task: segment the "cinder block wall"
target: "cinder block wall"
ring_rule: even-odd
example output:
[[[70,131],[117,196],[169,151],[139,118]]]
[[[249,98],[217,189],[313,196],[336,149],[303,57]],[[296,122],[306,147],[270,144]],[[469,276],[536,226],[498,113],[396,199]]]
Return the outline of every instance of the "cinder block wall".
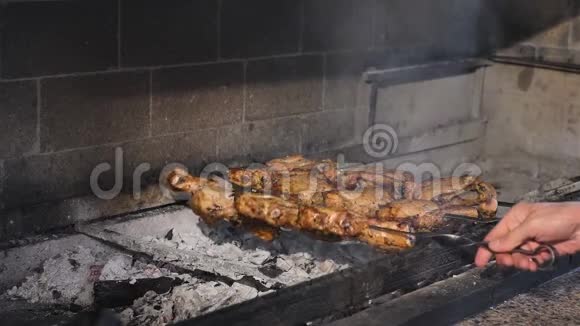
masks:
[[[485,165],[491,175],[498,175],[497,171],[515,176],[509,183],[515,184],[520,193],[531,190],[542,182],[561,177],[572,177],[580,174],[580,74],[508,64],[497,64],[486,70],[482,106],[483,114],[488,120],[487,130],[484,142]],[[509,44],[497,53],[503,56],[521,57],[540,63],[573,63],[580,64],[580,22],[579,13],[580,1],[533,1],[522,11],[505,11],[503,17],[505,25],[518,27],[514,29],[505,29],[504,38],[518,41],[514,44]]]
[[[244,162],[299,152],[308,154],[337,149],[356,143],[356,122],[360,107],[366,105],[368,94],[359,91],[361,73],[369,67],[390,67],[437,60],[473,56],[488,48],[488,33],[477,33],[486,25],[480,1],[472,0],[419,1],[397,0],[183,0],[165,1],[139,0],[101,0],[97,1],[63,1],[28,3],[8,3],[1,7],[0,96],[0,238],[13,237],[32,230],[44,230],[83,220],[161,204],[166,201],[155,187],[146,188],[140,199],[132,196],[132,173],[140,163],[150,163],[150,170],[142,176],[142,184],[155,184],[160,170],[167,163],[179,161],[195,171],[210,162]],[[113,164],[116,147],[123,149],[124,190],[115,200],[102,200],[94,197],[89,186],[90,172],[102,162]],[[112,186],[115,173],[108,171],[98,180],[104,189]]]

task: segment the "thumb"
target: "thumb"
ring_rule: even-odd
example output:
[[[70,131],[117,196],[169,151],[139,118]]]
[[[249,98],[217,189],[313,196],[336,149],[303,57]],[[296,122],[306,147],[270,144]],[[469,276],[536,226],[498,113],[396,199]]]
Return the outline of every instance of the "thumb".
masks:
[[[526,222],[517,227],[508,233],[504,236],[491,241],[489,244],[489,248],[493,251],[498,253],[510,251],[520,246],[528,240],[530,239],[530,233],[529,226]]]

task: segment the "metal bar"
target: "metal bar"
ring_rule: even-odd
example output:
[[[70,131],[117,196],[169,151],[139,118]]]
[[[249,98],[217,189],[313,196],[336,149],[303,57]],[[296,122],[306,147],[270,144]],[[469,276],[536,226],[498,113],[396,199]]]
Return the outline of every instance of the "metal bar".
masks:
[[[450,61],[438,62],[426,64],[393,68],[390,69],[370,71],[365,73],[365,78],[368,83],[377,83],[383,85],[389,85],[407,83],[424,80],[428,80],[442,78],[469,73],[474,71],[479,68],[491,65],[488,60],[478,59],[466,59],[468,60]]]
[[[580,65],[576,64],[568,63],[546,62],[541,62],[531,59],[512,57],[498,56],[494,56],[489,59],[494,62],[501,63],[518,65],[526,67],[536,68],[547,69],[565,72],[576,73],[580,73]]]
[[[371,86],[370,96],[369,107],[369,111],[368,126],[371,127],[375,125],[376,121],[377,102],[378,100],[378,88],[377,86],[374,82]]]

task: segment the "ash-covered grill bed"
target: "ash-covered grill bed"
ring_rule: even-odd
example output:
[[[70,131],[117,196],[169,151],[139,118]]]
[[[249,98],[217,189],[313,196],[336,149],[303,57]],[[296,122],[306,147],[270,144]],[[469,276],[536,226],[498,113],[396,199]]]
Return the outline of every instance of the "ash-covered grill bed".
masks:
[[[570,269],[578,264],[578,260],[560,261],[557,272],[531,275],[519,273],[505,275],[491,271],[480,273],[470,269],[474,251],[446,248],[435,242],[417,244],[413,249],[397,252],[380,251],[361,243],[334,243],[315,239],[298,232],[282,232],[280,238],[269,244],[225,223],[209,230],[189,208],[179,204],[165,207],[88,224],[77,229],[82,233],[7,250],[5,256],[11,266],[3,272],[13,274],[9,286],[21,283],[21,277],[34,271],[44,258],[57,257],[73,245],[89,248],[87,252],[110,259],[119,255],[129,255],[144,263],[139,266],[155,266],[164,273],[143,278],[115,276],[110,280],[96,280],[93,290],[95,308],[113,308],[123,315],[127,306],[133,307],[133,323],[150,323],[156,316],[137,316],[148,309],[155,309],[165,300],[180,300],[171,293],[183,284],[194,284],[201,300],[189,302],[188,310],[179,320],[188,325],[252,325],[259,324],[282,325],[321,324],[345,319],[342,323],[369,324],[369,313],[380,310],[383,318],[392,314],[393,324],[407,324],[424,320],[437,311],[452,311],[445,321],[455,321]],[[416,306],[401,317],[400,309],[409,303],[397,304],[397,297],[436,282],[465,272],[469,271],[463,286],[455,285],[456,293],[417,299]],[[88,310],[77,305],[32,305],[12,302],[0,312],[5,318],[20,318],[32,309],[45,320],[51,314],[77,322],[71,310]],[[447,228],[479,239],[489,230],[489,226],[451,224]],[[19,250],[22,257],[31,252],[39,252],[38,259],[18,263]],[[497,216],[502,216],[507,208],[501,206]],[[463,299],[473,303],[465,310]],[[496,289],[507,284],[506,288],[498,293]],[[151,290],[158,295],[144,295]]]

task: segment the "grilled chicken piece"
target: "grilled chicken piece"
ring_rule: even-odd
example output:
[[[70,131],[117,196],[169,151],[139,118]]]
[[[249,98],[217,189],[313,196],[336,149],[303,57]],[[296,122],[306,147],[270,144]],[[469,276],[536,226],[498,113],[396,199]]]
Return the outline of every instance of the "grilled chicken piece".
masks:
[[[237,213],[234,207],[234,200],[230,185],[224,181],[223,182],[190,176],[185,171],[179,170],[174,170],[168,177],[169,183],[174,190],[190,192],[192,196],[190,201],[190,205],[194,212],[203,218],[206,223],[212,224],[219,220],[224,219],[232,221],[237,221]]]
[[[192,193],[190,204],[193,210],[208,223],[223,219],[244,225],[261,238],[272,240],[280,227],[296,229],[326,235],[355,238],[381,248],[410,247],[414,243],[412,235],[377,231],[368,227],[373,224],[397,230],[411,232],[415,226],[422,230],[431,230],[443,224],[445,214],[454,214],[478,218],[478,212],[491,217],[497,208],[497,194],[492,186],[472,177],[450,178],[427,182],[415,187],[407,176],[387,175],[376,176],[366,171],[358,172],[348,171],[347,176],[355,176],[359,191],[337,191],[329,175],[338,171],[334,163],[309,161],[301,157],[291,157],[283,160],[272,160],[269,168],[249,169],[231,169],[229,177],[233,183],[264,192],[270,190],[278,196],[254,193],[244,193],[234,199],[231,193],[231,184],[225,181],[208,180],[191,176],[183,171],[176,170],[169,175],[168,180],[174,190]],[[409,182],[412,196],[420,199],[392,201],[393,193],[385,190],[388,185]],[[464,205],[479,205],[478,209]],[[406,185],[399,190],[404,193]]]
[[[452,206],[428,212],[424,214],[411,218],[412,224],[415,227],[420,231],[432,231],[442,226],[447,222],[444,216],[447,214],[451,214],[474,218],[478,218],[478,212],[475,207],[455,206]]]
[[[377,214],[377,217],[382,220],[398,219],[405,218],[413,217],[425,214],[439,209],[439,205],[434,202],[426,200],[400,200],[388,204],[380,209]]]
[[[441,207],[432,201],[416,200],[403,200],[391,203],[380,209],[377,214],[378,220],[398,220],[409,221],[415,227],[420,230],[432,230],[444,224],[444,214],[452,214],[475,218],[479,217],[476,207],[458,206],[451,206]]]
[[[321,194],[335,189],[334,185],[329,182],[329,180],[316,170],[309,171],[295,170],[290,172],[286,171],[284,172],[265,169],[231,169],[229,173],[229,180],[233,183],[239,186],[251,189],[258,192],[279,196],[285,199],[294,200],[306,205],[321,204],[323,199]]]
[[[292,171],[298,169],[306,170],[315,167],[318,162],[311,160],[307,159],[301,155],[293,155],[282,158],[274,159],[270,161],[266,162],[266,167],[267,166],[273,170],[278,171]]]
[[[272,192],[275,194],[299,194],[304,192],[308,193],[319,192],[326,192],[334,190],[335,188],[326,178],[317,173],[312,173],[304,171],[294,171],[289,173],[287,177],[276,178],[272,185]]]
[[[244,193],[237,197],[235,201],[235,207],[239,213],[244,216],[262,221],[270,225],[280,227],[291,227],[298,224],[299,206],[296,204],[283,199],[279,197],[250,193]]]
[[[484,217],[491,217],[495,216],[498,207],[497,194],[496,190],[491,184],[483,182],[477,182],[472,186],[473,190],[467,191],[457,194],[454,196],[447,196],[437,199],[443,207],[454,206],[477,206],[481,216]]]
[[[391,170],[383,171],[372,166],[361,169],[354,169],[342,171],[339,177],[338,184],[342,185],[342,189],[350,189],[370,187],[374,188],[381,187],[390,193],[393,198],[398,199],[411,199],[416,186],[413,180],[413,176],[409,173],[402,171]]]
[[[263,191],[272,188],[273,179],[280,177],[280,173],[266,168],[233,168],[229,170],[228,177],[229,181],[234,184],[238,186],[246,188],[250,188],[257,191]]]
[[[426,181],[416,187],[413,195],[414,199],[429,200],[442,200],[448,196],[454,196],[467,190],[471,189],[478,180],[477,177],[471,176],[463,176],[459,177],[446,177],[444,178]]]
[[[229,170],[229,181],[241,187],[250,188],[256,191],[266,191],[271,190],[283,193],[297,193],[308,189],[315,186],[314,181],[330,189],[334,189],[334,187],[317,169],[309,170],[301,170],[299,169],[291,171],[285,170],[275,170],[268,168],[234,168]]]
[[[415,238],[409,234],[399,234],[395,232],[381,231],[366,227],[358,238],[363,241],[375,246],[383,249],[404,248],[409,248],[414,246],[415,242]],[[382,221],[374,219],[375,220],[369,220],[369,225],[375,225],[384,228],[411,233],[415,232],[414,228],[408,223],[401,221]]]
[[[336,176],[338,172],[337,163],[330,160],[326,160],[316,161],[307,159],[300,155],[292,155],[284,158],[272,160],[266,163],[266,166],[273,171],[284,172],[299,172],[319,173],[325,176],[331,183],[335,184],[336,180]]]
[[[446,196],[442,196],[438,198],[438,200],[442,206],[470,206],[479,205],[481,202],[481,195],[477,192],[473,190],[465,191],[457,194],[453,194]]]
[[[247,217],[260,220],[274,226],[309,231],[317,231],[324,234],[328,234],[346,237],[357,236],[366,225],[366,219],[356,217],[351,213],[345,210],[335,210],[323,207],[303,206],[302,207],[279,197],[248,193],[239,196],[235,201],[236,207],[239,213]]]
[[[477,207],[461,206],[448,206],[440,209],[445,212],[447,214],[460,215],[460,216],[473,218],[475,219],[480,217],[480,215]]]
[[[305,206],[300,209],[300,216],[297,227],[302,230],[310,230],[317,231],[324,234],[328,234],[337,235],[343,237],[355,237],[368,227],[367,219],[345,210],[339,210],[322,207]]]
[[[402,247],[409,247],[413,245],[412,237],[408,235],[376,231],[369,229],[369,219],[346,210],[333,209],[325,207],[307,206],[300,206],[277,197],[249,193],[245,193],[236,198],[236,207],[239,213],[245,216],[265,222],[273,226],[283,227],[329,235],[344,237],[356,238],[375,246],[383,248]],[[410,226],[401,222],[386,221],[384,225],[398,229],[409,230]],[[375,223],[384,223],[378,221]]]
[[[381,188],[366,188],[361,191],[335,191],[324,193],[324,206],[337,209],[344,209],[365,216],[371,217],[375,216],[380,207],[389,203],[392,202],[391,194]]]
[[[498,207],[497,192],[495,188],[491,184],[484,182],[480,182],[476,184],[475,188],[480,195],[482,200],[478,208],[479,212],[483,217],[487,217],[489,218],[494,217],[497,211]]]

